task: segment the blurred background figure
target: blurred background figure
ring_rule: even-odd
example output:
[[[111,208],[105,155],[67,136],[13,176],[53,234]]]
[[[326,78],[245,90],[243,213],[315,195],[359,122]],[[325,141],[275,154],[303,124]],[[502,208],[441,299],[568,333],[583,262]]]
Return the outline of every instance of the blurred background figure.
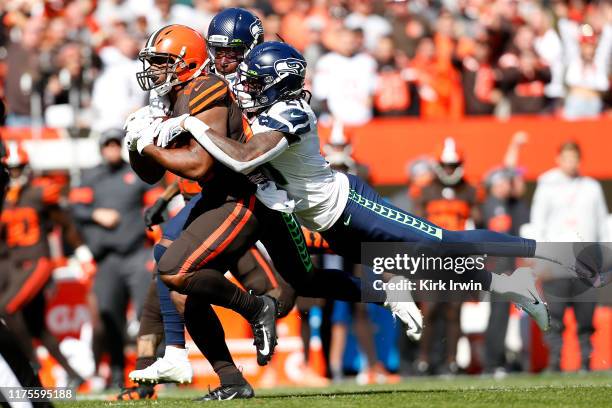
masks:
[[[60,204],[60,186],[48,180],[34,179],[28,154],[23,147],[16,142],[10,142],[7,147],[8,157],[5,162],[10,176],[6,202],[0,217],[0,317],[5,320],[8,327],[15,334],[24,353],[38,371],[39,367],[33,341],[36,339],[40,341],[67,373],[67,384],[72,387],[77,387],[85,381],[71,366],[60,350],[58,341],[48,328],[45,318],[46,299],[45,289],[52,279],[53,264],[47,235],[55,226],[60,228],[67,242],[74,251],[83,268],[83,283],[91,282],[95,273],[95,265],[90,250],[85,246],[73,220]]]
[[[111,129],[102,134],[99,144],[103,163],[94,168],[83,172],[80,185],[70,193],[74,217],[79,222],[87,243],[91,249],[99,267],[94,286],[94,292],[97,299],[100,318],[100,326],[95,328],[94,339],[94,355],[98,364],[103,351],[109,352],[111,360],[111,377],[109,385],[121,389],[124,384],[124,347],[127,339],[126,326],[126,310],[130,299],[138,320],[141,312],[148,285],[151,279],[151,249],[146,247],[145,227],[141,210],[155,201],[157,191],[140,180],[121,156],[121,145],[124,134],[123,130]]]
[[[568,92],[564,107],[564,116],[568,119],[593,118],[598,116],[602,112],[603,106],[602,96],[609,88],[608,74],[609,70],[610,53],[612,53],[612,34],[609,29],[607,35],[599,41],[592,27],[588,25],[582,25],[579,39],[580,47],[579,55],[573,56],[569,62],[565,76]]]
[[[464,180],[464,157],[453,138],[447,137],[436,155],[436,161],[433,167],[435,178],[427,185],[420,190],[420,194],[415,201],[415,214],[425,218],[449,230],[462,230],[467,228],[468,219],[478,222],[480,218],[476,203],[476,189]],[[423,315],[423,335],[421,339],[419,354],[416,364],[416,371],[422,375],[437,373],[448,375],[458,374],[459,368],[456,362],[457,344],[461,334],[460,320],[461,302],[454,300],[444,299],[444,292],[437,292],[427,293],[428,301],[422,303],[421,308]],[[433,361],[432,352],[439,345],[436,355],[440,356],[440,361]],[[434,340],[439,337],[446,340],[442,343],[438,343]],[[437,331],[443,326],[443,335]]]
[[[322,56],[316,65],[313,80],[313,97],[320,100],[324,103],[323,111],[328,113],[335,119],[348,126],[357,126],[365,124],[372,118],[373,112],[372,103],[376,80],[376,63],[373,58],[358,48],[358,33],[351,29],[345,27],[338,29],[335,49],[331,52]]]
[[[331,334],[329,358],[329,363],[333,382],[340,382],[344,379],[343,366],[345,349],[349,333],[354,333],[361,352],[365,357],[365,361],[356,379],[359,384],[371,384],[394,383],[399,382],[399,376],[391,373],[386,369],[384,364],[378,357],[376,349],[374,323],[370,320],[369,305],[362,303],[353,304],[341,301],[334,301],[331,319]],[[335,170],[357,175],[363,179],[368,179],[368,171],[367,167],[357,162],[352,156],[352,147],[347,140],[342,124],[336,120],[333,127],[329,143],[323,146],[323,152],[326,159]],[[357,277],[363,277],[365,270],[360,266],[351,263],[339,256],[331,254],[323,254],[321,261],[324,268],[342,269]]]
[[[557,167],[546,172],[539,177],[531,208],[531,219],[538,241],[547,242],[608,242],[606,223],[608,211],[601,186],[596,180],[580,175],[581,149],[574,141],[568,141],[560,146],[557,157]],[[554,371],[561,371],[561,353],[565,310],[571,306],[576,317],[581,356],[581,369],[587,371],[591,369],[590,362],[592,349],[591,336],[594,332],[593,315],[596,304],[591,299],[578,297],[588,288],[580,279],[563,277],[545,282],[544,286],[545,292],[554,297],[549,302],[551,317],[551,329],[546,336],[550,349],[549,370]]]
[[[20,27],[15,29],[19,34],[15,40],[11,40],[8,45],[6,61],[7,67],[7,75],[5,79],[5,91],[8,108],[8,113],[6,121],[7,126],[28,126],[32,124],[32,113],[42,114],[39,112],[32,112],[32,93],[40,92],[39,85],[41,72],[39,72],[41,55],[37,52],[41,46],[45,25],[41,18],[36,19],[32,18]]]
[[[519,235],[521,226],[529,222],[529,207],[524,197],[524,192],[520,187],[520,173],[517,169],[519,150],[527,141],[527,135],[523,132],[519,132],[514,135],[508,148],[504,160],[504,166],[491,170],[485,179],[486,197],[481,206],[481,227],[498,232]],[[492,374],[497,378],[504,377],[510,367],[507,359],[506,340],[511,304],[495,294],[491,294],[490,313],[485,336],[484,373]],[[512,274],[517,267],[517,260],[512,258],[497,258],[488,260],[488,270],[494,273]]]

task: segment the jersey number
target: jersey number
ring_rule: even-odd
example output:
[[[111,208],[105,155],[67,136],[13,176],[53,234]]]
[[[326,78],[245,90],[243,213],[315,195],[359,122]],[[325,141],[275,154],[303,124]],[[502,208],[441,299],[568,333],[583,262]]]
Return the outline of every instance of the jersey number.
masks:
[[[25,247],[34,245],[40,240],[40,227],[38,213],[32,208],[17,208],[15,209],[5,209],[2,214],[1,222],[6,225],[7,231],[7,245],[10,247]]]

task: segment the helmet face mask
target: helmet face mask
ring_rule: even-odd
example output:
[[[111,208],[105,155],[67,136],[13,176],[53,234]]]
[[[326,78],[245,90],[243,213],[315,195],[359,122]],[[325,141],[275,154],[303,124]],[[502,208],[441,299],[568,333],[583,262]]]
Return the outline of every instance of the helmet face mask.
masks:
[[[238,76],[236,84],[234,86],[234,91],[237,97],[237,101],[240,108],[248,112],[256,111],[268,105],[268,97],[262,94],[267,87],[266,83],[272,82],[274,80],[269,76],[259,76],[255,73],[246,70],[247,66],[243,61],[238,68]]]
[[[138,58],[143,64],[143,70],[136,74],[139,85],[145,92],[155,90],[158,95],[164,95],[171,91],[175,86],[182,84],[200,75],[205,66],[206,48],[206,43],[202,36],[191,28],[176,24],[160,28],[147,39],[147,46],[140,51]]]
[[[240,108],[249,112],[260,110],[278,101],[298,98],[303,92],[306,69],[306,62],[299,52],[287,44],[278,42],[267,42],[254,48],[240,65],[238,69],[238,79],[234,89]]]
[[[159,95],[163,95],[169,92],[173,86],[180,84],[178,77],[178,69],[183,69],[187,67],[181,56],[177,56],[167,53],[159,53],[152,51],[148,51],[145,49],[139,53],[139,58],[143,65],[143,70],[137,73],[137,80],[141,88],[145,91],[155,90]]]
[[[245,54],[245,47],[241,46],[237,47],[211,47],[209,44],[209,55],[214,64],[215,72],[222,75],[227,75],[234,74],[237,70],[239,64],[244,60]]]
[[[263,42],[263,26],[261,20],[251,12],[247,10],[239,8],[228,8],[217,14],[210,23],[207,38],[207,47],[209,60],[213,63],[211,67],[217,74],[226,75],[231,75],[235,73],[237,65],[229,64],[226,60],[224,68],[221,64],[219,52],[234,50],[233,55],[237,63],[242,62],[253,48],[257,45]]]

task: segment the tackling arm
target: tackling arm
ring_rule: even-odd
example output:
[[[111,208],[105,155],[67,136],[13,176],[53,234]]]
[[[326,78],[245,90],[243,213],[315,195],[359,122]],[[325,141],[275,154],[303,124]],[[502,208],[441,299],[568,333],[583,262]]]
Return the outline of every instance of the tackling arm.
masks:
[[[239,142],[220,135],[211,129],[207,124],[195,117],[187,117],[184,122],[184,128],[191,133],[196,140],[216,159],[234,171],[247,174],[257,167],[271,160],[283,152],[289,145],[289,141],[284,133],[276,131],[269,131],[258,134],[245,143]]]

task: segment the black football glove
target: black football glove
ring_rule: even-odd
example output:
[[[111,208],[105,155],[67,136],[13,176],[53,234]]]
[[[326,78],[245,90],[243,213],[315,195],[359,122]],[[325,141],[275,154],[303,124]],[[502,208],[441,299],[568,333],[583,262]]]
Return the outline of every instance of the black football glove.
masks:
[[[158,225],[164,222],[166,218],[164,214],[169,201],[159,197],[153,205],[145,210],[144,215],[144,220],[146,227],[152,230],[152,226]]]

